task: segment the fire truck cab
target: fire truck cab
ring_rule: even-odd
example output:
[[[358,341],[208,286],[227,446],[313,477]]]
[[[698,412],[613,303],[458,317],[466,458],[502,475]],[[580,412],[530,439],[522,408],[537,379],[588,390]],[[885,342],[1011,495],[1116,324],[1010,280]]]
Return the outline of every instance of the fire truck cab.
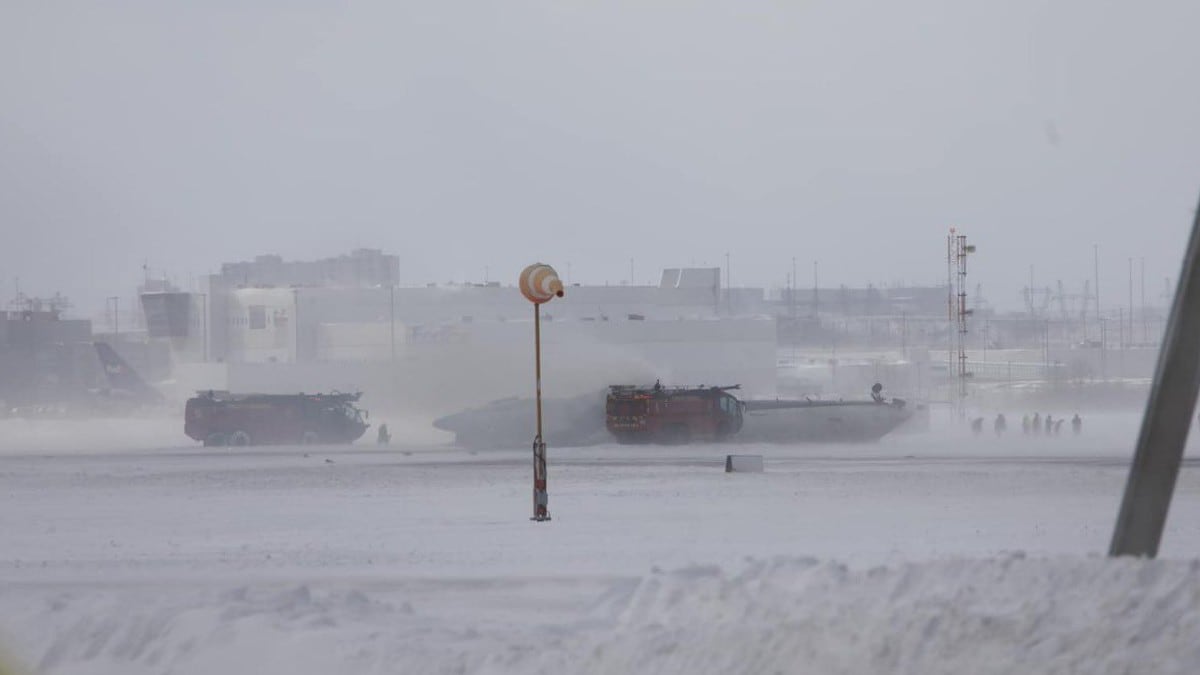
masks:
[[[729,392],[738,389],[739,385],[720,387],[665,387],[657,382],[651,387],[617,385],[611,386],[606,400],[606,427],[620,443],[657,443],[680,444],[698,440],[723,440],[742,429],[744,404]]]

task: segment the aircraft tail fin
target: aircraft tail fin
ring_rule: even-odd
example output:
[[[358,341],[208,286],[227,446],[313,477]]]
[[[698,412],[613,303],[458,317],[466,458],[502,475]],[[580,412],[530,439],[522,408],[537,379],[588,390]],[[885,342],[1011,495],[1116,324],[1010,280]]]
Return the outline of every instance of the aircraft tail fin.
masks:
[[[103,367],[105,375],[111,389],[116,392],[121,392],[148,403],[155,403],[163,401],[164,397],[157,389],[146,383],[138,373],[106,342],[95,342],[94,346]]]

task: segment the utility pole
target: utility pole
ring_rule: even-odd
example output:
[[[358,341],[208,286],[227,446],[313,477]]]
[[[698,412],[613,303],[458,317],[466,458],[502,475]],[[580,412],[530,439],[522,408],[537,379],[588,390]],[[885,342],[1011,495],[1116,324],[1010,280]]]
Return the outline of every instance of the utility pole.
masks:
[[[1119,335],[1119,347],[1118,378],[1123,378],[1125,374],[1124,362],[1126,345],[1125,325],[1124,308],[1118,307]]]
[[[727,306],[727,311],[731,316],[733,312],[732,293],[730,266],[730,256],[729,252],[725,252],[726,268],[726,284]]]
[[[299,289],[294,287],[292,289],[294,329],[293,333],[294,347],[292,357],[294,363],[300,363],[301,347],[300,307],[299,296]]]
[[[1129,343],[1133,344],[1133,321],[1134,317],[1133,306],[1133,273],[1132,257],[1128,257],[1128,262],[1128,323],[1128,329]]]
[[[1140,258],[1140,291],[1141,313],[1143,333],[1143,344],[1148,344],[1148,321],[1146,309],[1145,292],[1145,259],[1144,256]]]
[[[792,266],[791,281],[789,293],[789,298],[791,317],[793,321],[793,331],[795,328],[794,324],[796,316],[795,290],[798,285],[798,280],[796,272],[796,257],[792,256]],[[794,345],[795,337],[793,333],[793,343]]]
[[[1100,319],[1100,289],[1098,271],[1098,245],[1094,243],[1094,276],[1095,296],[1095,312],[1098,322]]]
[[[202,293],[201,296],[203,301],[202,318],[202,361],[208,363],[208,310],[207,293]]]
[[[813,313],[815,317],[819,315],[819,284],[818,265],[818,261],[814,260],[813,263],[814,276],[813,297],[813,304],[814,308]]]
[[[1106,322],[1104,318],[1099,318],[1100,336],[1101,376],[1102,381],[1107,382],[1107,339]]]
[[[113,306],[113,317],[114,335],[119,335],[119,296],[110,296],[106,298],[106,306],[109,301],[111,301]]]

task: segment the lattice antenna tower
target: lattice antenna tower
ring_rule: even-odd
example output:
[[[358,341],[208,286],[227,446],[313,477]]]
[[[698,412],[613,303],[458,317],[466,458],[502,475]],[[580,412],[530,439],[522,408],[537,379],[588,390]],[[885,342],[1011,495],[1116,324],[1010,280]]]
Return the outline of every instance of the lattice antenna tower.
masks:
[[[950,357],[950,372],[957,382],[957,404],[959,415],[964,414],[968,380],[970,373],[967,366],[966,348],[968,328],[968,318],[973,314],[973,310],[967,307],[967,261],[968,255],[975,252],[976,246],[967,244],[967,237],[957,232],[956,228],[951,228],[947,238],[948,292],[949,318],[954,327]]]

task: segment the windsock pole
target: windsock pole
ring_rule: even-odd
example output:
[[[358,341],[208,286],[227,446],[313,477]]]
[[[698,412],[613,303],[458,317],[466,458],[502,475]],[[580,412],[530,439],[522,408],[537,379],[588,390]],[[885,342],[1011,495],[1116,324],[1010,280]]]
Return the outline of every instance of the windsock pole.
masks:
[[[540,348],[540,304],[534,304],[535,328],[535,367],[536,389],[536,426],[537,432],[536,436],[540,439],[543,433],[542,424],[542,390]]]
[[[533,445],[534,474],[533,505],[533,521],[543,521],[551,519],[548,510],[548,499],[546,453],[546,448],[543,438],[542,398],[540,346],[540,304],[534,303],[536,402],[536,434]]]
[[[520,275],[519,287],[523,295],[534,304],[536,406],[536,433],[533,443],[533,520],[538,522],[551,520],[548,509],[546,450],[543,433],[541,362],[540,355],[540,305],[556,297],[562,297],[564,293],[562,284],[553,268],[547,265],[536,263],[525,268]]]

